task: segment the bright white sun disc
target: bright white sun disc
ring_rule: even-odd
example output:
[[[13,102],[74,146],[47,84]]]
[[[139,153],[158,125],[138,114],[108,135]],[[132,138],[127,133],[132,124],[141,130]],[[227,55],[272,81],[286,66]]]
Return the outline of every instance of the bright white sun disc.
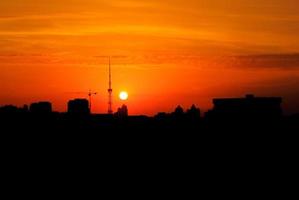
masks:
[[[128,93],[124,91],[122,91],[121,93],[120,91],[119,98],[122,100],[127,100],[128,98]]]

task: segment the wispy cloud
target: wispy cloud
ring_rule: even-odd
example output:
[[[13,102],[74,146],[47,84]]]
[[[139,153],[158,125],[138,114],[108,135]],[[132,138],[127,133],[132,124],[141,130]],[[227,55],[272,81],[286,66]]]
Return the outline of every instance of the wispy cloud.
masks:
[[[295,69],[293,68],[299,69],[299,53],[295,53],[293,54],[267,54],[255,55],[237,56],[235,57],[233,65],[237,67],[244,67],[259,68],[263,69],[264,68],[270,68],[291,69]]]

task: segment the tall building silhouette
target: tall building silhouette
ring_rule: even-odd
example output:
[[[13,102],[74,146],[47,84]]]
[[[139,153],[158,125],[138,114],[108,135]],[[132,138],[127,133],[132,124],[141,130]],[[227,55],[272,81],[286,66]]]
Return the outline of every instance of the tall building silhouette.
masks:
[[[84,99],[73,99],[75,100],[70,100],[68,103],[68,113],[71,114],[81,114],[83,115],[90,114],[89,104],[88,100]]]
[[[281,109],[282,98],[278,97],[256,97],[253,95],[246,95],[246,98],[234,98],[214,99],[213,101],[214,107],[212,111],[214,115],[221,117],[233,117],[237,118],[242,117],[249,117],[260,118],[264,117],[267,118],[280,117],[282,114],[282,107]]]

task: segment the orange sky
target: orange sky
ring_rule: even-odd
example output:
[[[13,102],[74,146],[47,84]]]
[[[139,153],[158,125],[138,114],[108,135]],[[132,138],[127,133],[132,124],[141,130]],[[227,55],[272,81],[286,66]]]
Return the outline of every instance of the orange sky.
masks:
[[[77,97],[87,97],[84,93],[91,89],[100,93],[93,100],[93,112],[107,112],[108,61],[104,56],[118,56],[112,59],[113,69],[114,110],[122,104],[117,97],[120,90],[127,90],[130,96],[127,102],[130,114],[153,114],[159,111],[172,111],[176,105],[180,104],[187,108],[193,103],[205,110],[211,107],[211,98],[216,97],[225,97],[242,96],[246,93],[254,93],[261,96],[284,96],[286,110],[299,111],[299,36],[299,0],[293,0],[142,0],[0,0],[0,105],[11,104],[22,105],[34,101],[47,100],[52,102],[55,110],[65,112],[67,100]]]

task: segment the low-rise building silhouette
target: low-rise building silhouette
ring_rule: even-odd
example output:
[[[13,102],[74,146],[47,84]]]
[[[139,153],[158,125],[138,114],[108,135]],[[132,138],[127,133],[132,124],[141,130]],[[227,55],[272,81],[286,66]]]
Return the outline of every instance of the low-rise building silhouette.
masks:
[[[89,104],[88,100],[84,99],[73,99],[75,100],[70,100],[68,103],[68,113],[71,114],[79,114],[83,115],[90,114]]]
[[[7,106],[0,107],[0,113],[7,114],[15,113],[19,111],[18,107],[11,105],[5,105]]]
[[[29,110],[31,113],[42,114],[47,114],[52,112],[52,104],[49,102],[39,102],[35,103],[32,103],[30,106]]]
[[[220,117],[224,119],[227,118],[263,118],[265,119],[281,117],[282,115],[282,107],[281,109],[282,98],[278,97],[256,97],[253,95],[246,95],[246,98],[234,98],[214,99],[213,101],[214,107],[210,114],[211,114],[215,117]]]

